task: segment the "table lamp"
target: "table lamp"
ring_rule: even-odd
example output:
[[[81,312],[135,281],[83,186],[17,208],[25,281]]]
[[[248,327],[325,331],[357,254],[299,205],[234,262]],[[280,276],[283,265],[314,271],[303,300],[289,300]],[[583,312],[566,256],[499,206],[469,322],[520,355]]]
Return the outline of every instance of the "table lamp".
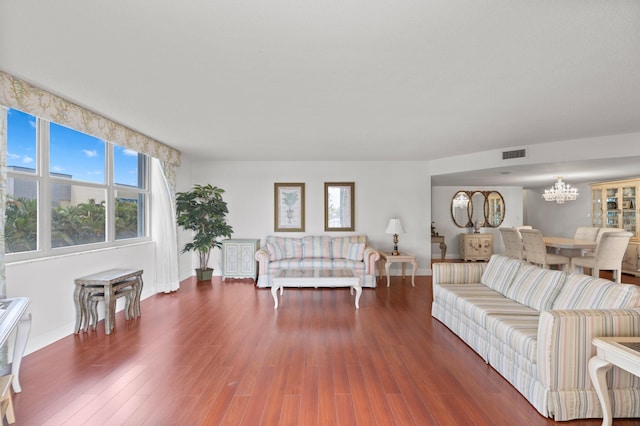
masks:
[[[391,255],[399,255],[400,253],[398,250],[398,234],[404,233],[405,231],[401,223],[400,219],[396,218],[391,218],[386,230],[386,234],[393,234],[393,238],[394,248]]]

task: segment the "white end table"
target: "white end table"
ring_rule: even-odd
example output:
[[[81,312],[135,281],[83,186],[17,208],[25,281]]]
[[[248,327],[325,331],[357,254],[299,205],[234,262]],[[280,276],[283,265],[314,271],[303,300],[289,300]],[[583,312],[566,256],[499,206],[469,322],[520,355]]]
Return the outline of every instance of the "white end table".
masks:
[[[390,285],[390,277],[389,273],[390,267],[392,263],[401,263],[402,267],[402,277],[404,280],[405,276],[406,267],[405,263],[411,263],[413,267],[412,272],[412,286],[416,287],[415,286],[415,274],[418,266],[416,261],[416,257],[412,255],[402,252],[398,255],[392,255],[391,252],[380,252],[380,262],[384,262],[384,270],[386,274],[387,280],[387,287],[391,286]],[[382,264],[380,264],[380,275],[382,278],[383,274]]]
[[[597,349],[597,355],[589,360],[589,373],[602,407],[603,413],[603,419],[602,426],[611,426],[613,416],[609,394],[607,386],[606,374],[614,365],[640,377],[640,337],[601,337],[593,339],[592,343]]]

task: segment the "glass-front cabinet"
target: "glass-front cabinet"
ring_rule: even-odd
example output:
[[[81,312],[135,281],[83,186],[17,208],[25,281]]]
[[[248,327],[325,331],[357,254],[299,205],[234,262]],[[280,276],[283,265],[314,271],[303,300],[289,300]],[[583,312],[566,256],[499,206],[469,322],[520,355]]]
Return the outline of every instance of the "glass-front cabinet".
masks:
[[[620,211],[618,208],[619,204],[619,188],[605,188],[606,198],[606,206],[605,213],[606,221],[605,226],[608,228],[618,228],[620,223],[619,219]]]
[[[601,188],[592,189],[592,220],[593,226],[599,228],[603,227],[603,205],[602,207],[603,201],[602,190]]]
[[[638,204],[640,192],[640,178],[603,182],[591,185],[592,199],[592,222],[594,227],[618,228],[633,233],[623,261],[623,272],[640,276],[640,237],[639,233],[640,225],[638,221]]]

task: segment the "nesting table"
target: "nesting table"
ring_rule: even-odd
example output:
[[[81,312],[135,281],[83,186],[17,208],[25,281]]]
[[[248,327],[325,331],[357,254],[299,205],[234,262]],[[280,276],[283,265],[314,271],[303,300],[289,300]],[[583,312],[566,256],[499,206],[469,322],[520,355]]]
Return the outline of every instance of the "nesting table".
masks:
[[[75,282],[74,301],[76,309],[76,321],[74,333],[78,333],[84,321],[88,321],[88,317],[87,307],[83,297],[88,289],[94,292],[102,292],[104,295],[105,318],[104,316],[105,334],[110,334],[113,329],[113,320],[115,317],[116,293],[119,284],[131,283],[134,289],[133,304],[133,310],[136,316],[140,316],[140,298],[143,285],[142,276],[143,270],[131,269],[111,269],[76,279]]]

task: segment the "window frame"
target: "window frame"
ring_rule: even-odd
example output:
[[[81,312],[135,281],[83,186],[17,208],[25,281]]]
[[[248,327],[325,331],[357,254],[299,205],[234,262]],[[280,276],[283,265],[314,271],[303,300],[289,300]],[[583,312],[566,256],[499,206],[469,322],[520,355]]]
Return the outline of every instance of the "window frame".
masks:
[[[52,176],[50,170],[49,152],[50,140],[49,127],[50,121],[30,114],[36,118],[36,152],[35,173],[7,169],[7,178],[35,181],[37,185],[37,250],[11,253],[6,253],[6,263],[35,259],[45,258],[135,244],[150,241],[151,220],[150,209],[151,202],[150,179],[150,156],[143,153],[137,153],[143,156],[143,161],[139,161],[139,168],[138,173],[142,174],[143,188],[114,183],[114,151],[117,143],[101,139],[105,144],[105,179],[103,184]],[[106,191],[105,204],[105,241],[54,248],[51,246],[52,212],[50,187],[54,183],[61,183],[89,188],[102,189]],[[143,235],[138,237],[115,239],[115,195],[118,190],[132,191],[138,194],[142,194],[144,201],[142,208],[142,217],[144,218]],[[7,130],[10,122],[6,120]]]

